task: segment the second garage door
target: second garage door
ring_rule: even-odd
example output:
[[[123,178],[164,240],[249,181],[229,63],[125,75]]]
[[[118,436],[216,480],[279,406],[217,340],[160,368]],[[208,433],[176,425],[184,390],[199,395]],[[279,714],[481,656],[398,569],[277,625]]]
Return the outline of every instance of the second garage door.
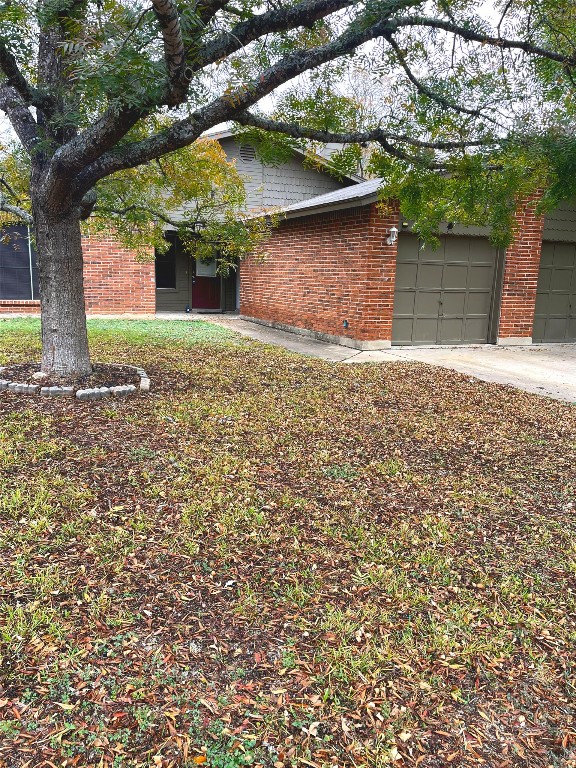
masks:
[[[473,237],[443,236],[439,249],[423,248],[415,235],[401,234],[399,238],[392,337],[392,344],[456,344],[487,343],[489,338],[498,251],[485,238]]]
[[[533,336],[534,342],[576,342],[576,245],[569,243],[561,243],[543,242],[537,292]]]

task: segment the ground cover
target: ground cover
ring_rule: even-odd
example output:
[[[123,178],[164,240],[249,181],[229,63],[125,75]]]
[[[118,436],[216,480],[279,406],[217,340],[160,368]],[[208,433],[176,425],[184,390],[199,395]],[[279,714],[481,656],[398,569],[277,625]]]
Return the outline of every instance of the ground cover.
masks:
[[[207,323],[99,322],[89,326],[94,360],[144,366],[153,380],[153,392],[127,401],[47,401],[0,393],[0,765],[6,768],[31,766],[312,766],[571,766],[576,765],[575,678],[576,648],[576,561],[574,504],[576,412],[572,406],[414,363],[348,366],[309,359],[243,339]],[[38,323],[0,320],[0,363],[31,360],[39,354]]]

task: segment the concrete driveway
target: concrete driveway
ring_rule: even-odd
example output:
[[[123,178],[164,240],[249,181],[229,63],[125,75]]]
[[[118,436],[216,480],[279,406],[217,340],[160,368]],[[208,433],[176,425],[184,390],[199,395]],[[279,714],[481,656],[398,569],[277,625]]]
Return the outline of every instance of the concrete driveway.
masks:
[[[467,347],[400,347],[380,352],[362,352],[344,362],[376,362],[406,360],[422,362],[447,368],[490,382],[510,385],[526,391],[576,403],[576,344],[540,344],[526,347],[501,347],[490,345]]]
[[[232,315],[203,315],[202,319],[218,323],[249,337],[268,343],[278,345],[293,351],[330,361],[352,364],[409,361],[415,361],[448,368],[486,381],[513,386],[528,392],[576,403],[576,344],[542,344],[524,347],[500,347],[493,345],[481,345],[468,347],[396,347],[380,351],[361,352],[344,346],[322,342],[300,335],[279,330],[244,320]]]

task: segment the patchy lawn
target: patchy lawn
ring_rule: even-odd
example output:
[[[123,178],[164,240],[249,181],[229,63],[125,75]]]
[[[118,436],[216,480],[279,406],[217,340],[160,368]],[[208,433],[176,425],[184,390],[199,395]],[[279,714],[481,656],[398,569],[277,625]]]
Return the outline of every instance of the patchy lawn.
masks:
[[[95,361],[142,364],[152,376],[154,392],[125,401],[47,401],[0,393],[0,766],[245,766],[490,766],[576,766],[576,528],[574,505],[576,410],[571,406],[418,364],[349,366],[323,363],[244,340],[208,323],[92,322],[91,340]],[[0,321],[0,363],[38,358],[37,321]]]

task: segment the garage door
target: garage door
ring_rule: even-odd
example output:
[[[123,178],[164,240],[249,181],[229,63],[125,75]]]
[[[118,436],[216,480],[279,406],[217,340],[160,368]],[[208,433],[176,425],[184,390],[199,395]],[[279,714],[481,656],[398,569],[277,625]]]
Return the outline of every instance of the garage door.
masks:
[[[401,233],[399,240],[394,307],[392,344],[451,344],[488,343],[497,257],[497,252],[485,238],[444,236],[438,249],[424,248],[415,236]]]
[[[533,336],[534,342],[576,342],[576,245],[568,243],[559,243],[543,242],[542,253],[537,292]]]

